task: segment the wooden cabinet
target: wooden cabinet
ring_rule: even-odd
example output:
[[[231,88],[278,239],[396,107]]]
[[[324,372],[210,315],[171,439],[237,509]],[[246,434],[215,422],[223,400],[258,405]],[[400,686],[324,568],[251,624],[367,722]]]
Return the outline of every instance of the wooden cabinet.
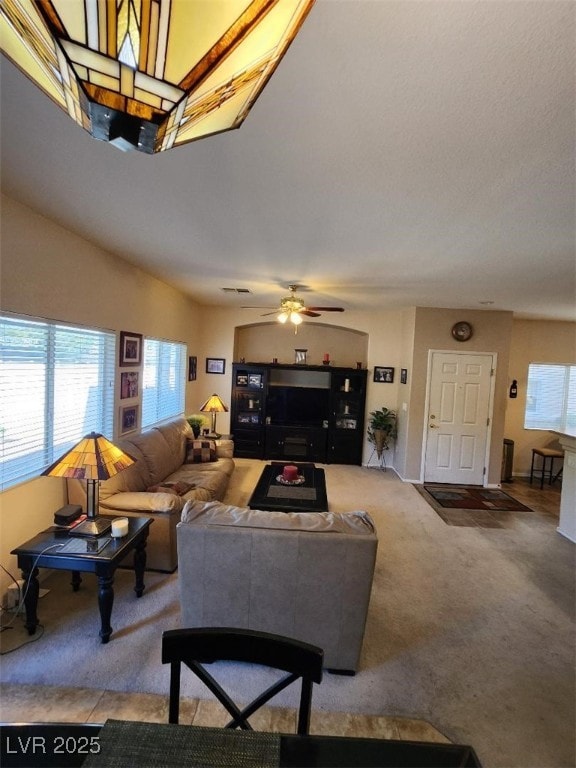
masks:
[[[329,423],[329,429],[327,449],[327,459],[328,463],[361,464],[364,433],[364,422],[367,370],[339,370],[332,373],[331,380],[331,415]]]
[[[233,365],[231,428],[234,440],[234,452],[237,457],[264,458],[264,424],[265,418],[264,413],[267,378],[267,371],[261,367],[238,365]]]
[[[240,457],[327,463],[361,464],[362,459],[367,371],[346,368],[248,363],[235,363],[233,367],[231,427],[235,445],[235,455]]]

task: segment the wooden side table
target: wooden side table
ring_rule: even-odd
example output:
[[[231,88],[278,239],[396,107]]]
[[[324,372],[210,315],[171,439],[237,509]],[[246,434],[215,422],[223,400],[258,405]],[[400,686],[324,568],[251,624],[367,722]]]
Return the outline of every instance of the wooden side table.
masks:
[[[72,571],[72,588],[77,591],[81,583],[81,572],[94,573],[98,578],[99,589],[98,600],[101,622],[100,636],[102,643],[107,643],[112,633],[111,618],[114,597],[113,586],[115,570],[130,551],[134,551],[135,591],[138,598],[142,596],[145,588],[144,577],[146,562],[146,544],[152,517],[128,517],[129,528],[127,535],[121,538],[103,536],[96,539],[67,536],[53,528],[46,530],[12,551],[17,557],[18,565],[22,572],[24,600],[26,615],[25,627],[30,635],[35,634],[38,623],[37,608],[39,593],[38,571],[39,567]]]

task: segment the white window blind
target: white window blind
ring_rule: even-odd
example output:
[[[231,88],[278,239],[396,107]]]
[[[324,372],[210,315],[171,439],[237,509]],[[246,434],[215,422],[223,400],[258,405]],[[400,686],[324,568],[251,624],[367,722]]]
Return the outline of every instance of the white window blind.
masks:
[[[142,427],[146,427],[171,417],[183,414],[185,398],[185,363],[186,347],[183,343],[162,341],[148,338],[144,340],[143,373],[142,414]]]
[[[24,480],[34,477],[90,431],[99,431],[111,439],[113,435],[115,357],[115,333],[59,325],[49,322],[0,317],[0,489],[4,489]]]
[[[550,364],[530,364],[528,372],[527,396],[524,428],[528,429],[551,430],[572,434],[576,434],[576,365]]]

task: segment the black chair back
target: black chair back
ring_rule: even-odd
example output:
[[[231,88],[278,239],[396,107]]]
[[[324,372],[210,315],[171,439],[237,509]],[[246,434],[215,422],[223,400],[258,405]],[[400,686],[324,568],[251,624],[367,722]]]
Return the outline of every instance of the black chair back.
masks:
[[[297,734],[307,734],[309,729],[313,683],[320,683],[322,679],[323,650],[316,646],[283,636],[253,630],[225,628],[189,628],[165,631],[162,638],[162,662],[171,664],[170,682],[169,723],[178,723],[179,715],[181,663],[185,665],[199,677],[232,716],[232,720],[224,727],[253,730],[247,720],[253,713],[290,684],[301,678],[301,690],[297,730]],[[246,662],[278,669],[289,673],[241,710],[203,665],[217,661],[231,661]]]

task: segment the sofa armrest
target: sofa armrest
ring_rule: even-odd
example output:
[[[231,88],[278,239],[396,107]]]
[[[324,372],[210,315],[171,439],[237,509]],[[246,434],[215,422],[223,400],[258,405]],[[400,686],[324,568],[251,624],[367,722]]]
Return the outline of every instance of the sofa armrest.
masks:
[[[218,439],[215,441],[216,449],[216,454],[218,458],[233,458],[233,454],[234,444],[233,440],[227,439]]]
[[[99,509],[103,512],[115,511],[122,512],[138,512],[145,513],[149,512],[164,513],[168,513],[181,512],[187,499],[170,493],[152,492],[124,492],[112,495],[99,503]]]

